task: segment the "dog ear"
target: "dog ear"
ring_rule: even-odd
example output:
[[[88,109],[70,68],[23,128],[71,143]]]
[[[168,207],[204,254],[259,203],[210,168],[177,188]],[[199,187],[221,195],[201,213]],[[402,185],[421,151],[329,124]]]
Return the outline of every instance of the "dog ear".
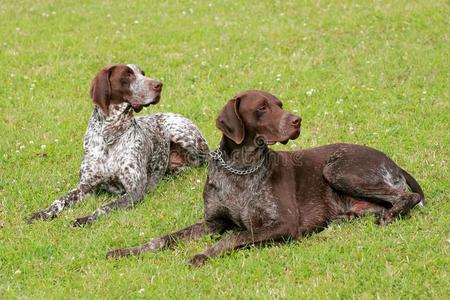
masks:
[[[238,111],[240,103],[240,98],[233,98],[227,103],[220,113],[216,121],[216,125],[219,130],[226,136],[232,140],[237,144],[241,144],[245,136],[245,132],[244,125],[239,115]]]
[[[109,114],[109,106],[111,95],[111,88],[109,79],[111,72],[112,68],[106,67],[99,72],[93,80],[91,84],[90,94],[93,101],[98,107],[100,107],[104,114],[107,115]]]

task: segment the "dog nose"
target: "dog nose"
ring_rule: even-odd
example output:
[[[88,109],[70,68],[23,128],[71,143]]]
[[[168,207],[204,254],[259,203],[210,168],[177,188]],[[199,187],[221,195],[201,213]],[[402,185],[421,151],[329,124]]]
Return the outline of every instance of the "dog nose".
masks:
[[[296,116],[292,119],[291,124],[294,126],[300,126],[301,122],[301,118],[297,116]]]
[[[158,81],[152,81],[151,83],[151,87],[154,91],[159,92],[162,90],[162,86],[163,86],[162,82]]]

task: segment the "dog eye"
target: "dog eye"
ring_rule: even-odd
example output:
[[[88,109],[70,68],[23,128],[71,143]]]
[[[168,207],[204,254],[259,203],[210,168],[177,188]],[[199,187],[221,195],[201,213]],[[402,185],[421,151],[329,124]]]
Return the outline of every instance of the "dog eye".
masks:
[[[144,77],[145,76],[145,72],[143,71],[141,71],[141,73]]]

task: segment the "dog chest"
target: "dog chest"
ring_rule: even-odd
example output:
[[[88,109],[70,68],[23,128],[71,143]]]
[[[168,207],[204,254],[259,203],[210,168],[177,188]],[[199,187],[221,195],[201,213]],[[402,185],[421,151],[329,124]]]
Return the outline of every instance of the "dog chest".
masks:
[[[236,175],[222,169],[212,166],[209,171],[208,180],[204,194],[206,219],[213,218],[215,214],[221,217],[225,215],[234,223],[238,226],[246,229],[251,230],[272,225],[278,218],[278,213],[277,202],[273,194],[268,178],[266,170],[262,169],[250,175]]]

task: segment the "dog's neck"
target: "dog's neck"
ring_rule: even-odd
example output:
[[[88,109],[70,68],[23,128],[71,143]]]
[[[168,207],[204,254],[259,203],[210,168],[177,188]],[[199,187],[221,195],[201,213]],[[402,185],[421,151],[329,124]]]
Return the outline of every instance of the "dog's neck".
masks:
[[[132,106],[128,103],[124,102],[123,103],[117,104],[113,104],[109,105],[109,110],[108,114],[105,114],[102,109],[101,110],[98,106],[94,106],[94,112],[96,112],[98,116],[99,121],[103,123],[107,123],[126,122],[134,118]]]
[[[244,140],[242,144],[237,144],[226,136],[223,136],[219,146],[222,151],[224,158],[226,162],[233,166],[239,166],[243,167],[255,165],[256,164],[263,159],[266,154],[267,150],[267,144],[260,145],[256,145],[253,141],[249,142]]]
[[[113,104],[109,106],[109,113],[107,116],[99,107],[95,106],[94,111],[94,116],[96,117],[96,121],[99,123],[100,133],[107,144],[113,144],[135,123],[134,119],[133,110],[130,104],[124,102],[119,104]]]

